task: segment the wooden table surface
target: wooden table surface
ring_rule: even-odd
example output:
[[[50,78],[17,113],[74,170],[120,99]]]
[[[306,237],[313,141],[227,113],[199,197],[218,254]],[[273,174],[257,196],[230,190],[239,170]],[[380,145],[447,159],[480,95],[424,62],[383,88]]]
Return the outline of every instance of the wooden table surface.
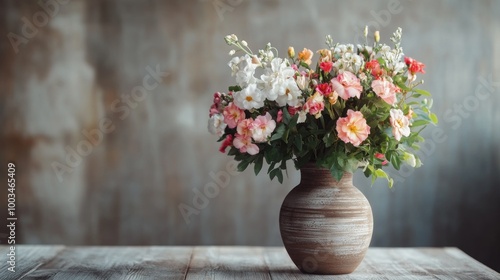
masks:
[[[331,276],[307,275],[300,273],[282,247],[230,247],[226,246],[196,247],[153,246],[147,247],[132,246],[122,247],[76,247],[37,245],[17,245],[16,250],[16,273],[9,272],[6,260],[8,246],[0,246],[0,279],[156,279],[500,279],[500,274],[480,263],[456,248],[370,248],[364,260],[355,272],[349,275]]]

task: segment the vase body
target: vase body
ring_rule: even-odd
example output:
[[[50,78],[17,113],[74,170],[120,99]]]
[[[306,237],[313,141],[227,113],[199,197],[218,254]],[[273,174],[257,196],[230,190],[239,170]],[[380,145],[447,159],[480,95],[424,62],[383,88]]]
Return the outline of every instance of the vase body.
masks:
[[[340,181],[336,181],[331,175],[328,169],[320,168],[311,163],[301,169],[301,181],[285,198],[280,211],[280,232],[286,249],[293,262],[303,273],[322,274],[345,274],[350,273],[356,269],[363,259],[370,244],[373,228],[373,219],[371,207],[367,199],[352,183],[352,173],[345,173]]]

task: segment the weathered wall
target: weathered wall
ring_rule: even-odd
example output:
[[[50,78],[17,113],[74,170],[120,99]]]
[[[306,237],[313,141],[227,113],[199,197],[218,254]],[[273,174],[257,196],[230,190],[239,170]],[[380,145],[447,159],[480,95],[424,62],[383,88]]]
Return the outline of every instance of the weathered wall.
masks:
[[[18,240],[24,243],[102,244],[217,244],[281,245],[277,216],[283,197],[299,180],[299,172],[292,170],[283,185],[270,181],[264,173],[255,178],[252,170],[230,177],[226,187],[186,223],[178,209],[180,202],[192,206],[196,191],[215,181],[209,172],[225,172],[230,159],[219,153],[216,139],[206,132],[207,111],[213,92],[225,89],[232,81],[227,65],[229,48],[224,43],[223,36],[232,33],[245,38],[255,50],[270,41],[284,54],[288,45],[320,49],[326,34],[341,42],[355,42],[367,23],[374,29],[379,26],[384,42],[399,25],[403,28],[403,46],[406,53],[426,63],[425,88],[434,93],[435,110],[441,120],[439,128],[430,128],[425,133],[430,139],[422,154],[425,164],[421,169],[391,173],[398,178],[395,189],[387,189],[382,181],[373,186],[359,173],[354,181],[367,196],[373,206],[375,223],[373,246],[456,246],[500,271],[500,167],[500,113],[496,107],[500,102],[500,70],[496,64],[500,59],[500,1],[318,1],[314,2],[294,1],[83,1],[73,0],[43,8],[35,1],[1,1],[0,6],[0,143],[1,181],[5,182],[5,164],[12,160],[17,164]],[[2,189],[0,206],[5,209],[6,192]],[[62,175],[58,177],[53,168],[56,161]],[[1,209],[0,220],[5,221],[5,211]],[[12,44],[12,34],[17,34],[16,41]]]

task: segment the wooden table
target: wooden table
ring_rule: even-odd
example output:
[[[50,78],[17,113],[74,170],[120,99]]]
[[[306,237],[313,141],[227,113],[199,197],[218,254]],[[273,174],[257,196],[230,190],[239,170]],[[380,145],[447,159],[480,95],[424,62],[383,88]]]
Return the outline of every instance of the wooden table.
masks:
[[[0,246],[0,279],[150,279],[500,279],[500,274],[485,266],[456,248],[370,248],[365,259],[355,272],[349,275],[331,276],[305,275],[298,271],[282,247],[181,247],[161,246],[139,247],[80,247],[21,245],[16,247],[16,273],[7,270],[9,264],[5,262],[8,246]]]

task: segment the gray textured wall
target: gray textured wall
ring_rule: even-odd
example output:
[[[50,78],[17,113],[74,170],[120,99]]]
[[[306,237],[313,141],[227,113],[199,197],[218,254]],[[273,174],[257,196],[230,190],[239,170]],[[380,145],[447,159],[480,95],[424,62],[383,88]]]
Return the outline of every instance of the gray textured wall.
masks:
[[[373,206],[375,225],[372,246],[457,246],[493,268],[500,270],[500,115],[500,67],[500,1],[250,1],[246,0],[164,1],[83,1],[73,0],[44,9],[35,1],[1,1],[0,6],[0,161],[3,170],[8,160],[17,163],[18,239],[24,243],[103,244],[216,244],[279,245],[278,212],[283,198],[299,179],[299,173],[292,169],[283,185],[270,181],[264,173],[255,178],[252,170],[229,177],[229,183],[186,223],[178,209],[180,203],[192,206],[197,191],[214,182],[209,172],[224,172],[231,160],[217,151],[216,139],[206,132],[207,111],[213,92],[225,89],[232,81],[227,64],[229,47],[224,44],[223,36],[232,33],[245,38],[255,50],[270,41],[284,55],[287,47],[318,49],[324,46],[324,35],[331,34],[336,42],[356,42],[365,24],[380,29],[384,42],[398,26],[403,27],[403,46],[407,54],[427,64],[424,87],[434,94],[434,109],[441,121],[439,127],[427,129],[428,143],[421,155],[425,163],[421,169],[391,172],[396,178],[396,186],[390,190],[380,181],[373,186],[360,174],[356,174],[355,183],[367,196]],[[156,77],[159,82],[135,101],[130,96],[157,65],[165,75]],[[83,130],[91,134],[98,129],[102,135],[88,148]],[[53,169],[55,161],[68,167],[59,179]],[[5,209],[6,191],[1,185],[1,209]],[[84,151],[90,154],[76,157],[67,149]],[[5,222],[5,210],[0,210],[0,219]],[[2,170],[0,181],[5,183],[6,173]]]

